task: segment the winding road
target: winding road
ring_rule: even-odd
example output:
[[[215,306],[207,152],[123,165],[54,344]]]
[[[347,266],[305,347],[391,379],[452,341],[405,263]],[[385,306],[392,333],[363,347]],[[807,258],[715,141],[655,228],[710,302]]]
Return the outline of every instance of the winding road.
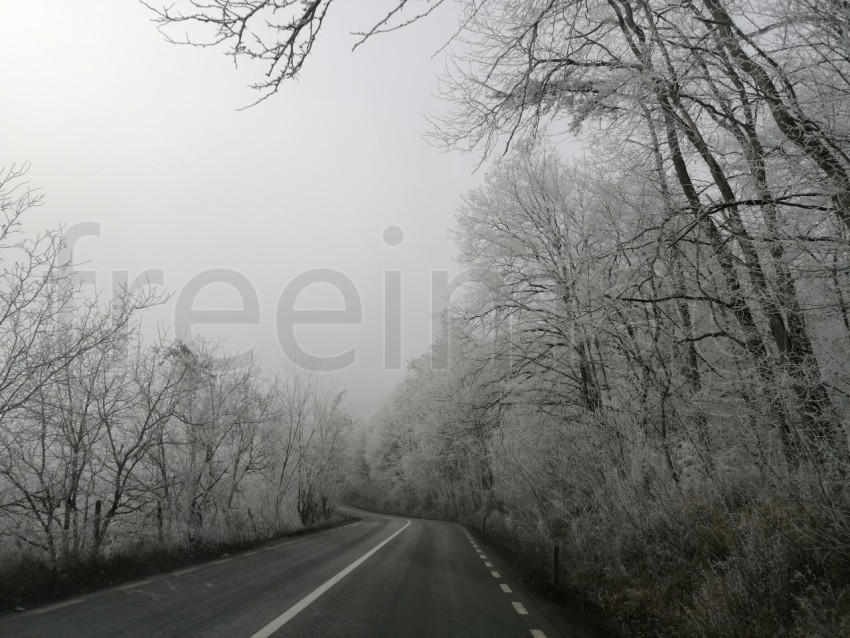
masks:
[[[461,524],[391,517],[346,508],[344,512],[361,520],[331,530],[272,542],[259,548],[14,615],[0,616],[0,637],[125,636],[183,636],[263,638],[273,636],[371,638],[439,637],[486,638],[513,637],[549,638],[565,635],[554,628]]]

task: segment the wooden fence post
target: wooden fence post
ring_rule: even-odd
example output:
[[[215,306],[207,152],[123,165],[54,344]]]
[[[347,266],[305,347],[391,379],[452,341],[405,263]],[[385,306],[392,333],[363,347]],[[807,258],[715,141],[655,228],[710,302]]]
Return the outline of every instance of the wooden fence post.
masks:
[[[559,545],[555,542],[553,549],[552,574],[552,583],[553,587],[558,587],[559,569]]]

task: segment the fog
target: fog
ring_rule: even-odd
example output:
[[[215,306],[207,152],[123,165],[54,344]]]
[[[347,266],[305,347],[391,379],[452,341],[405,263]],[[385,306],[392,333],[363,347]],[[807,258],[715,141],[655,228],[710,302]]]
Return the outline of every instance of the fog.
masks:
[[[170,9],[134,1],[20,2],[0,7],[0,65],[5,91],[0,175],[0,631],[1,635],[191,635],[502,636],[850,636],[850,4],[844,0],[495,0],[340,2],[333,0],[178,0]],[[431,116],[440,124],[444,144],[475,153],[445,155],[427,142]],[[173,39],[216,44],[209,49],[175,45],[155,28],[154,13]],[[466,279],[473,285],[437,318],[435,314]],[[365,29],[367,45],[350,50]]]
[[[347,390],[349,407],[363,416],[370,414],[402,375],[405,360],[427,350],[433,335],[432,272],[458,272],[449,231],[460,194],[481,181],[475,170],[479,157],[445,153],[426,142],[427,118],[446,108],[434,95],[445,60],[438,52],[457,24],[453,7],[444,7],[425,23],[372,40],[352,53],[352,30],[368,27],[381,12],[358,11],[352,2],[334,8],[298,82],[287,84],[275,98],[241,111],[258,96],[247,87],[260,70],[234,65],[231,59],[216,52],[167,44],[142,4],[101,0],[45,0],[38,2],[6,2],[0,5],[0,67],[5,89],[0,109],[2,165],[31,160],[30,185],[42,189],[46,202],[28,221],[31,230],[65,224],[73,241],[73,262],[105,297],[119,281],[163,283],[172,299],[145,317],[145,332],[169,331],[173,336],[187,327],[174,317],[181,298],[185,307],[222,311],[245,308],[240,314],[213,313],[214,326],[194,321],[193,334],[222,339],[229,350],[259,352],[267,368],[277,368],[287,356],[278,340],[279,299],[292,280],[323,268],[338,272],[352,283],[363,308],[359,318],[339,289],[325,282],[302,287],[297,308],[337,309],[347,305],[347,313],[330,318],[339,324],[295,327],[296,341],[306,354],[328,356],[351,352],[355,363],[332,373]],[[401,278],[400,331],[389,330],[391,344],[384,354],[386,278]],[[194,279],[198,293],[189,296],[185,285]],[[251,298],[258,301],[258,314],[251,313]]]

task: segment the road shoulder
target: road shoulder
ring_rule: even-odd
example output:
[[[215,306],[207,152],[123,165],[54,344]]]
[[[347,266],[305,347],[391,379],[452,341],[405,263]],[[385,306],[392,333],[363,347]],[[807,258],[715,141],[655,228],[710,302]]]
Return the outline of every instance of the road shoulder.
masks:
[[[518,552],[491,535],[482,534],[480,529],[465,524],[464,527],[509,578],[521,585],[524,593],[546,620],[564,636],[591,638],[621,638],[625,635],[621,629],[603,619],[599,611],[583,601],[578,600],[562,590],[556,589]]]

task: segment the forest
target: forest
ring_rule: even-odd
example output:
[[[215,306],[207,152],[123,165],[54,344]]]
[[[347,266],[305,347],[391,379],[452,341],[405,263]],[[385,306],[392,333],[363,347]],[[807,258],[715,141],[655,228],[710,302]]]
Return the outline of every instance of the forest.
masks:
[[[406,377],[355,447],[356,482],[350,498],[382,510],[464,521],[527,553],[546,575],[557,544],[565,586],[631,626],[629,633],[706,636],[837,636],[850,634],[850,502],[847,428],[850,363],[848,232],[850,225],[850,11],[846,2],[815,0],[768,2],[631,0],[604,2],[468,2],[464,35],[472,46],[446,90],[459,110],[435,132],[450,146],[473,144],[491,150],[510,136],[510,149],[490,165],[485,184],[464,197],[454,231],[462,263],[475,280],[442,317],[443,333],[431,352],[411,362]],[[545,136],[564,121],[589,150],[577,158],[565,158]]]

